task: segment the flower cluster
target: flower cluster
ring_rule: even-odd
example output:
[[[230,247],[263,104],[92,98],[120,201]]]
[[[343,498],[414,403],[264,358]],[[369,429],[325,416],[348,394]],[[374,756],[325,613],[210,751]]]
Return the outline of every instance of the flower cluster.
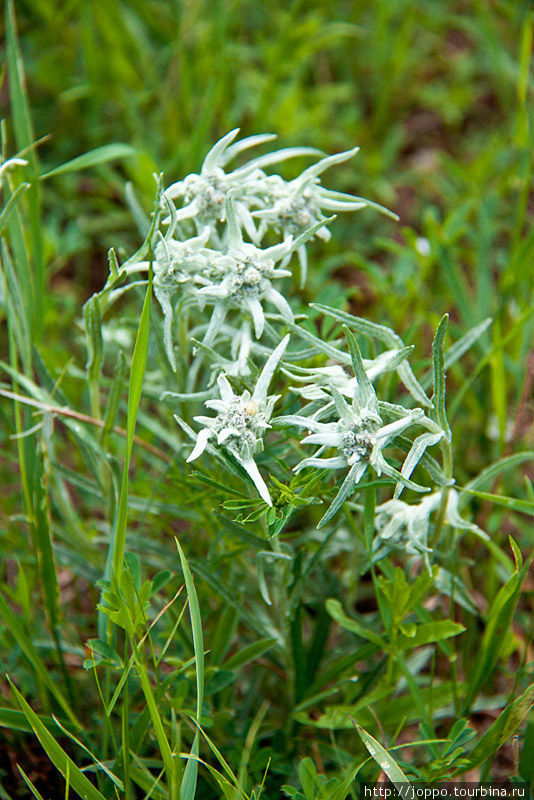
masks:
[[[227,199],[232,195],[239,221],[253,242],[258,240],[257,230],[251,213],[253,209],[262,208],[270,201],[269,180],[262,168],[299,156],[315,155],[320,151],[303,147],[285,148],[251,160],[246,164],[230,172],[224,172],[227,165],[240,154],[251,148],[273,140],[275,136],[271,134],[256,135],[234,142],[240,129],[235,129],[220,139],[207,154],[199,174],[194,173],[173,184],[164,192],[163,199],[165,203],[179,201],[180,207],[167,218],[168,224],[173,218],[178,224],[190,221],[199,233],[207,226],[214,245],[220,247],[224,246],[225,231],[221,224],[226,221]]]
[[[252,136],[236,142],[236,129],[217,142],[206,157],[200,171],[158,192],[150,242],[142,251],[151,261],[129,260],[123,275],[153,269],[153,289],[163,312],[163,339],[167,357],[183,391],[165,391],[162,396],[174,402],[202,403],[214,414],[191,416],[197,432],[179,415],[174,416],[194,444],[186,462],[197,461],[205,452],[220,459],[224,450],[245,472],[268,507],[274,503],[255,458],[264,450],[266,433],[283,441],[292,427],[305,431],[298,448],[299,460],[293,459],[295,445],[284,452],[296,474],[310,469],[310,482],[319,472],[326,492],[331,474],[339,474],[340,482],[318,528],[332,520],[344,504],[352,500],[367,472],[395,485],[393,497],[376,508],[375,555],[404,542],[406,552],[422,557],[429,565],[428,538],[433,516],[459,529],[472,527],[457,515],[451,475],[426,450],[449,445],[450,431],[412,371],[408,360],[412,350],[391,329],[325,306],[311,304],[313,311],[343,323],[343,336],[322,338],[295,315],[289,300],[293,259],[299,260],[301,279],[306,279],[308,241],[316,237],[328,240],[332,212],[355,211],[374,202],[323,187],[320,177],[325,170],[354,156],[358,149],[320,158],[291,181],[264,170],[287,159],[319,154],[311,148],[285,148],[253,159],[230,171],[227,164],[251,148],[272,140],[271,134]],[[386,373],[394,373],[406,391],[407,406],[380,400],[376,386]],[[268,393],[277,371],[286,377],[285,412],[273,419],[273,409],[281,395]],[[179,353],[186,370],[177,372],[174,321],[178,307],[187,319],[180,325],[187,353]],[[382,345],[372,358],[363,358],[354,333]],[[426,495],[421,502],[409,504],[399,499],[403,489]],[[411,478],[419,464],[429,476],[422,484]]]
[[[355,211],[368,204],[364,199],[329,191],[320,184],[319,175],[329,167],[353,157],[358,148],[319,160],[293,181],[285,181],[280,175],[266,175],[264,168],[291,158],[315,155],[320,151],[304,147],[286,148],[255,158],[233,171],[224,171],[230,161],[250,148],[271,140],[273,135],[252,136],[236,142],[237,129],[224,136],[207,154],[199,174],[191,174],[162,192],[162,210],[168,212],[163,224],[167,226],[155,247],[154,288],[165,317],[165,346],[172,368],[176,369],[172,338],[173,311],[176,297],[186,297],[195,301],[201,311],[207,306],[212,308],[212,314],[204,333],[203,344],[212,347],[229,311],[247,314],[252,320],[256,337],[261,338],[265,325],[265,306],[271,305],[288,321],[293,321],[293,313],[280,288],[281,282],[292,275],[287,268],[294,252],[298,254],[303,278],[306,270],[306,242],[315,236],[328,238],[327,224],[334,218],[323,215],[323,210]],[[269,231],[282,237],[280,243],[265,247],[261,243]]]

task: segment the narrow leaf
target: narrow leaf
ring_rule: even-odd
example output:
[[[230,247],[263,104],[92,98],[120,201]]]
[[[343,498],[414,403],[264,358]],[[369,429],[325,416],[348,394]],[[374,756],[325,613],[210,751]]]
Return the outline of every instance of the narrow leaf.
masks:
[[[354,723],[357,731],[363,743],[372,757],[396,787],[400,784],[409,786],[410,782],[398,764],[386,749],[373,737],[359,725]]]
[[[441,320],[436,332],[433,343],[432,351],[433,357],[434,391],[432,401],[436,422],[439,424],[449,440],[451,439],[451,433],[446,414],[445,403],[445,374],[443,344],[448,324],[448,314],[445,314]]]
[[[102,146],[70,160],[48,171],[40,176],[42,180],[65,173],[74,172],[90,168],[105,163],[116,160],[120,160],[137,155],[138,151],[133,147],[129,145],[120,143],[113,143]]]
[[[204,650],[202,628],[202,624],[198,599],[193,579],[190,569],[182,549],[177,539],[175,539],[184,576],[189,603],[189,610],[192,630],[196,664],[197,701],[196,706],[196,721],[200,727],[204,690]],[[199,735],[197,730],[190,753],[193,757],[189,759],[184,774],[180,792],[181,800],[194,800],[196,790],[198,767]]]

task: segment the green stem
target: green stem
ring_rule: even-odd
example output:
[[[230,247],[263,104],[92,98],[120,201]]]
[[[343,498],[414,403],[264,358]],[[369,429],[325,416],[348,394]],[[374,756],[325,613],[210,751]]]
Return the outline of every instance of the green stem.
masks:
[[[124,800],[131,800],[131,787],[129,767],[129,687],[129,678],[127,677],[124,684],[123,692],[122,715],[122,744],[123,766]],[[128,638],[125,636],[124,647],[124,659],[125,669],[127,669],[129,661]]]
[[[430,545],[432,549],[436,545],[440,538],[442,529],[444,524],[447,507],[450,490],[450,486],[446,486],[442,488],[440,503],[438,509],[434,533]],[[450,440],[444,436],[441,445],[443,460],[443,472],[447,480],[452,479],[453,469],[452,447]]]
[[[291,627],[291,622],[289,618],[289,607],[287,587],[285,579],[285,572],[286,566],[283,559],[275,561],[275,585],[276,607],[277,615],[280,622],[281,630],[284,646],[285,663],[287,676],[287,682],[289,694],[289,708],[293,708],[295,701],[295,679],[296,675],[293,654]],[[279,555],[283,554],[278,535],[271,536],[270,542],[273,552]]]

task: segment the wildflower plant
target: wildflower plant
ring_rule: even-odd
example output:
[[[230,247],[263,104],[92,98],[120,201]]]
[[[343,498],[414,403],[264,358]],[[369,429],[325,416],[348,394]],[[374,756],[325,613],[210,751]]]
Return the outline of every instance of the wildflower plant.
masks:
[[[99,418],[102,372],[110,347],[129,345],[131,334],[114,319],[119,300],[143,292],[129,385],[126,457],[120,479],[110,458],[98,485],[109,498],[112,523],[106,531],[107,554],[100,586],[97,627],[86,669],[106,668],[105,702],[114,705],[122,695],[124,738],[131,690],[144,702],[161,758],[162,773],[157,777],[134,766],[125,767],[125,777],[148,793],[165,773],[161,797],[194,799],[199,772],[202,725],[208,714],[215,718],[219,694],[233,683],[238,666],[271,649],[276,652],[275,674],[282,674],[277,724],[322,725],[307,709],[329,697],[328,683],[339,674],[342,687],[355,660],[343,655],[319,675],[332,623],[368,642],[388,663],[370,667],[378,699],[405,691],[404,676],[418,668],[421,682],[426,656],[415,648],[459,635],[464,626],[452,620],[429,621],[420,609],[424,593],[456,594],[470,613],[474,604],[459,579],[447,547],[467,533],[488,544],[488,535],[458,512],[466,498],[454,483],[451,431],[445,405],[445,371],[482,335],[489,323],[481,323],[445,354],[446,316],[441,320],[432,343],[432,370],[418,377],[411,364],[415,348],[386,326],[320,303],[302,304],[301,292],[314,239],[330,240],[338,213],[359,211],[377,204],[326,188],[320,181],[326,169],[356,156],[358,148],[328,157],[311,148],[288,148],[261,155],[229,171],[229,163],[273,138],[268,134],[237,140],[234,130],[212,148],[199,171],[168,187],[159,174],[149,230],[138,252],[121,264],[112,249],[108,283],[84,305],[89,395],[93,417]],[[151,606],[154,590],[168,579],[141,582],[139,560],[128,549],[128,488],[136,418],[142,414],[145,428],[165,442],[165,451],[143,441],[145,447],[169,464],[168,482],[158,508],[178,510],[180,521],[196,532],[217,531],[207,560],[226,564],[226,585],[198,560],[192,562],[197,577],[207,580],[228,605],[216,625],[213,651],[205,647],[195,582],[181,543],[177,546],[191,615],[192,650],[168,657],[166,678],[157,672],[173,642],[181,613],[156,658],[151,639],[151,666],[143,658],[143,643],[168,606],[157,612]],[[353,607],[360,575],[372,573],[382,620],[363,625],[345,614],[339,597]],[[126,360],[120,354],[102,429],[102,442],[107,442],[119,405]],[[270,171],[282,160],[317,159],[290,181]],[[226,656],[240,620],[259,638],[234,655]],[[170,742],[182,741],[190,753],[185,767],[177,764]],[[329,565],[333,556],[345,566],[343,580],[331,582]],[[325,728],[345,727],[347,719],[324,710]],[[26,164],[17,158],[2,163],[0,179]],[[79,443],[93,464],[95,445],[86,435]],[[122,663],[126,670],[112,694],[112,672]],[[118,630],[126,645],[123,662],[114,649]],[[224,796],[244,796],[238,776]],[[166,703],[170,691],[168,723],[162,723],[158,705]],[[150,413],[140,408],[142,387],[153,407]],[[343,688],[358,715],[358,694]],[[435,741],[432,723],[425,719],[425,739]],[[412,586],[396,562],[417,574]],[[304,641],[303,618],[314,631],[309,643]],[[171,692],[176,676],[189,687]],[[221,773],[210,766],[210,777],[223,785]],[[227,746],[224,740],[210,746],[217,755]],[[191,664],[195,671],[194,691],[189,690]],[[157,700],[152,689],[152,671],[156,676]],[[152,314],[152,294],[161,313]],[[139,743],[140,722],[132,734]],[[110,747],[104,742],[102,764]],[[413,649],[409,662],[401,654]]]
[[[533,507],[529,364],[533,330],[529,185],[529,57],[534,19],[515,3],[471,4],[465,34],[475,31],[479,48],[461,46],[461,60],[447,57],[458,16],[427,0],[413,24],[405,25],[397,4],[340,4],[334,20],[328,3],[286,4],[278,9],[232,3],[185,3],[177,14],[165,4],[110,4],[96,17],[76,3],[46,26],[30,25],[40,4],[25,3],[19,45],[13,0],[6,0],[5,104],[12,117],[0,125],[0,313],[2,325],[2,519],[0,573],[0,738],[0,795],[169,800],[343,800],[358,793],[353,781],[454,781],[459,777],[532,779],[534,686],[529,648],[530,596],[520,591],[534,560],[525,556]],[[328,151],[276,144],[274,135],[241,136],[235,128],[212,146],[208,134],[222,121],[245,118],[259,130],[283,116],[298,144],[322,142]],[[444,100],[452,157],[439,160],[439,126],[430,152],[413,121]],[[92,290],[102,248],[110,243],[109,277],[74,320],[77,298]],[[391,241],[374,211],[396,216],[372,201],[383,197],[404,210]],[[118,201],[124,174],[139,176],[139,197],[124,189],[136,226]],[[476,142],[487,133],[487,98],[497,96],[502,110],[482,151]],[[60,86],[87,87],[82,102],[51,104]],[[146,165],[165,156],[167,167],[147,197]],[[62,52],[75,54],[69,74],[57,79]],[[495,68],[483,70],[476,52],[495,54]],[[42,96],[34,122],[27,87]],[[366,140],[364,164],[348,135]],[[367,172],[365,193],[358,190],[358,167]],[[125,145],[125,121],[136,146]],[[439,70],[427,65],[443,51]],[[136,230],[144,240],[134,256]]]
[[[198,462],[205,452],[230,455],[241,466],[265,505],[272,508],[286,495],[279,470],[280,453],[293,473],[323,487],[326,510],[317,523],[319,528],[334,522],[345,503],[355,503],[363,477],[385,479],[393,489],[392,501],[398,511],[408,505],[398,499],[404,489],[434,498],[413,514],[429,521],[433,513],[439,528],[452,522],[446,511],[449,488],[453,483],[449,431],[444,409],[443,337],[446,325],[444,318],[434,344],[434,398],[430,399],[408,363],[413,349],[389,328],[322,305],[311,304],[309,312],[343,325],[342,334],[325,340],[297,315],[299,286],[294,277],[294,260],[300,263],[301,284],[306,276],[306,245],[316,236],[328,242],[334,217],[327,213],[353,212],[369,206],[391,213],[371,201],[324,187],[320,177],[330,167],[354,157],[359,148],[321,158],[290,181],[266,171],[284,160],[322,155],[312,148],[285,148],[252,159],[227,172],[229,162],[275,137],[267,134],[236,140],[236,129],[217,142],[206,156],[201,171],[158,191],[150,245],[152,260],[130,259],[125,272],[130,275],[153,270],[153,290],[163,312],[163,345],[179,386],[166,386],[160,397],[181,407],[176,419],[195,444],[185,461]],[[382,399],[377,386],[385,375],[394,373],[408,392],[409,404]],[[181,320],[181,378],[177,373],[175,326],[177,311]],[[381,350],[372,357],[363,357],[356,336],[363,337]],[[266,394],[277,370],[284,383],[278,395]],[[189,407],[202,402],[215,416],[198,415]],[[274,403],[286,409],[273,419]],[[419,550],[428,565],[428,551],[422,544]],[[412,530],[414,526],[399,524],[395,531]],[[277,501],[268,487],[269,479],[276,488]],[[442,453],[441,463],[432,453],[438,447]],[[316,448],[311,454],[305,453],[310,444]],[[332,486],[330,475],[341,481]],[[256,459],[267,465],[260,471]]]
[[[433,343],[432,373],[417,377],[410,363],[414,349],[386,326],[322,304],[302,305],[299,296],[308,268],[308,248],[316,237],[328,242],[335,227],[335,214],[376,206],[362,198],[325,188],[320,179],[326,169],[356,156],[358,148],[319,159],[290,181],[267,170],[283,160],[321,156],[311,148],[284,149],[255,158],[229,171],[227,164],[253,147],[271,141],[269,134],[237,141],[234,130],[212,147],[200,171],[164,189],[160,178],[147,245],[117,274],[128,278],[148,273],[147,293],[152,287],[163,314],[161,348],[169,365],[154,363],[146,381],[147,392],[161,399],[185,436],[176,450],[182,493],[193,491],[195,510],[221,527],[221,537],[233,532],[248,545],[254,541],[257,596],[249,600],[260,620],[262,634],[281,648],[285,673],[291,677],[288,703],[297,709],[303,690],[295,653],[305,575],[312,569],[318,554],[303,559],[298,547],[316,541],[326,563],[328,550],[359,552],[363,571],[384,564],[384,574],[377,583],[384,597],[405,597],[385,623],[384,637],[368,634],[392,655],[388,674],[396,687],[395,647],[414,634],[406,648],[429,638],[426,628],[404,620],[430,585],[447,594],[455,579],[440,548],[443,538],[471,532],[486,542],[488,535],[458,514],[459,494],[453,487],[452,436],[446,413],[444,340],[448,316],[441,319]],[[486,330],[487,322],[473,330],[446,355],[449,367]],[[405,577],[389,564],[397,556],[420,569],[415,588],[409,592]],[[338,601],[329,598],[324,608],[343,627],[368,635],[345,617]],[[443,636],[457,635],[463,628],[451,622]],[[313,691],[314,667],[309,666],[308,690]],[[327,642],[318,625],[313,642]],[[305,714],[294,712],[302,724],[310,722]],[[347,585],[354,592],[355,575],[350,575]]]

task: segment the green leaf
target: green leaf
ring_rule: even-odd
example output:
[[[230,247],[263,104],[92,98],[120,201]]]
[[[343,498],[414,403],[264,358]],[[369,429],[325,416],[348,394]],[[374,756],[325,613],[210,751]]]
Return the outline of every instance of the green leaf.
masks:
[[[347,326],[343,326],[343,330],[348,343],[351,360],[358,387],[358,397],[360,405],[367,407],[372,399],[376,403],[376,398],[374,389],[364,368],[360,350],[358,345],[354,336]]]
[[[360,462],[357,462],[351,466],[349,471],[343,481],[334,499],[325,513],[317,525],[318,530],[322,527],[335,515],[354,492],[356,482],[356,478],[360,476],[362,471]]]
[[[460,634],[465,631],[465,627],[458,623],[448,620],[443,620],[434,622],[422,623],[417,626],[413,636],[400,635],[397,640],[396,645],[402,649],[412,648],[440,641]]]
[[[102,428],[100,441],[104,449],[106,446],[109,435],[115,424],[125,380],[127,367],[126,360],[123,351],[118,350],[114,371],[114,375],[106,403],[106,409],[103,428]]]
[[[396,786],[399,784],[410,784],[409,780],[395,760],[385,748],[359,725],[354,723],[357,731],[363,743],[372,757],[380,767],[386,774],[392,783]]]
[[[306,800],[314,800],[315,796],[315,784],[317,776],[317,772],[314,764],[311,758],[306,758],[301,761],[298,770],[298,774],[304,793]]]
[[[354,619],[349,617],[345,614],[339,601],[333,598],[326,600],[326,608],[331,617],[343,628],[350,631],[360,637],[374,643],[384,650],[387,650],[385,640],[372,630],[361,625]]]
[[[425,719],[426,713],[423,717],[411,691],[400,696],[392,697],[390,689],[385,685],[380,686],[370,694],[365,693],[357,702],[350,705],[327,705],[324,712],[318,718],[315,712],[310,715],[303,713],[294,713],[295,719],[305,725],[331,730],[349,730],[353,724],[351,718],[359,724],[369,727],[375,726],[377,717],[383,728],[389,730],[400,724],[404,725]],[[451,681],[421,688],[419,700],[426,707],[432,706],[435,710],[435,716],[448,716],[447,706],[453,702],[456,690]],[[358,658],[359,652],[353,656],[353,664]],[[369,653],[361,653],[364,658],[368,657]],[[459,685],[458,690],[463,689],[463,685]],[[372,704],[372,711],[368,708]]]
[[[310,307],[318,310],[322,313],[332,317],[358,333],[383,342],[389,348],[403,349],[404,344],[401,338],[389,327],[355,316],[331,307],[315,303],[310,303]],[[417,380],[408,362],[404,361],[398,368],[399,375],[407,388],[415,399],[421,404],[427,406],[431,404],[424,390]]]
[[[0,234],[4,233],[4,229],[8,222],[11,215],[15,209],[17,203],[31,185],[28,183],[21,183],[15,190],[6,202],[4,207],[0,213]]]
[[[485,501],[491,502],[517,512],[525,514],[530,516],[534,516],[534,502],[526,500],[522,500],[517,498],[498,495],[486,492],[477,491],[465,488],[462,491],[480,498]]]
[[[470,672],[470,677],[464,708],[468,710],[481,688],[489,679],[498,661],[517,606],[522,584],[534,559],[534,554],[529,557],[520,571],[514,571],[507,581],[501,588],[491,606],[484,633],[473,668]]]
[[[59,687],[43,664],[40,656],[33,644],[26,634],[22,626],[10,609],[4,598],[0,594],[0,616],[6,628],[13,637],[33,668],[38,678],[42,681],[73,724],[80,728],[80,724],[66,699],[63,695]]]
[[[193,641],[195,654],[196,668],[197,697],[196,710],[196,723],[200,726],[204,692],[204,650],[201,618],[197,595],[192,575],[183,551],[177,539],[175,539],[184,576],[189,603],[189,610],[193,635]],[[193,743],[190,756],[183,777],[180,792],[181,800],[194,800],[196,790],[198,767],[199,735],[197,730]]]
[[[103,350],[102,321],[99,299],[99,295],[94,295],[83,305],[83,314],[85,330],[87,351],[87,358],[86,367],[88,374],[88,379],[90,383],[96,380],[100,372]]]
[[[64,163],[41,175],[40,178],[44,180],[57,175],[84,170],[105,163],[116,160],[120,160],[140,154],[135,148],[129,145],[120,143],[112,143],[97,148],[84,154],[74,158]]]
[[[34,474],[36,484],[34,493],[35,511],[35,522],[34,526],[43,596],[46,610],[51,631],[54,632],[58,624],[59,610],[58,600],[59,596],[59,588],[52,544],[49,514],[48,497],[46,489],[41,459],[36,459],[36,466]]]
[[[448,324],[448,314],[445,314],[440,322],[435,335],[432,348],[434,383],[434,393],[432,399],[435,419],[445,433],[448,439],[451,440],[451,432],[447,418],[445,403],[445,374],[443,344]]]
[[[34,144],[35,136],[28,98],[22,57],[16,27],[15,6],[13,0],[8,0],[5,7],[6,21],[6,51],[12,116],[16,142],[20,152],[24,150],[28,163],[27,169],[31,178],[30,186],[27,193],[29,213],[29,230],[31,238],[31,248],[33,269],[31,273],[31,283],[25,287],[27,293],[32,295],[32,319],[37,332],[41,332],[44,315],[44,272],[43,249],[43,228],[41,224],[41,197],[38,179],[39,166]],[[22,228],[20,219],[14,225]],[[23,261],[28,261],[26,255]],[[11,234],[13,229],[10,224]],[[21,250],[19,245],[19,256]]]
[[[523,563],[523,559],[521,551],[519,547],[511,535],[509,535],[509,543],[512,550],[515,564],[516,570],[521,570]]]
[[[229,670],[235,670],[239,669],[262,655],[273,647],[279,643],[277,639],[270,637],[266,637],[255,642],[243,648],[226,660],[222,665]]]
[[[101,761],[77,738],[69,731],[54,717],[56,724],[67,737],[81,748],[92,760],[107,776],[112,782],[116,786],[122,791],[124,791],[124,783]]]
[[[219,670],[209,679],[205,688],[205,695],[208,696],[213,695],[221,691],[235,681],[237,676],[233,671]]]
[[[133,582],[136,592],[139,593],[141,589],[141,567],[139,557],[134,553],[129,552],[125,554],[125,560]]]
[[[144,378],[148,351],[153,274],[152,268],[149,268],[149,279],[142,310],[135,344],[130,373],[127,422],[127,436],[118,511],[112,540],[108,554],[104,578],[108,580],[112,577],[120,583],[123,563],[126,537],[127,511],[129,480],[129,468],[133,446],[134,434]],[[100,615],[99,630],[100,638],[103,638],[103,619]],[[161,191],[161,180],[156,195],[156,202],[159,210],[159,199]],[[154,225],[159,217],[155,208],[154,219]],[[151,227],[148,237],[153,236]]]
[[[516,453],[512,455],[502,458],[480,472],[476,477],[469,481],[461,491],[462,493],[477,490],[485,484],[490,484],[499,475],[513,469],[523,463],[534,461],[534,450],[529,450]]]
[[[27,775],[19,764],[16,765],[24,781],[32,793],[36,800],[44,800],[42,796],[33,783]],[[0,797],[4,796],[0,794]],[[5,797],[9,797],[6,794]]]
[[[24,370],[30,373],[32,356],[31,351],[31,318],[32,314],[31,305],[31,279],[26,270],[22,268],[21,259],[17,257],[18,270],[16,269],[8,249],[4,241],[0,241],[2,259],[1,257],[0,263],[5,281],[7,299],[6,308],[9,323]],[[30,281],[30,286],[25,285]]]
[[[455,363],[461,358],[489,327],[493,321],[490,316],[477,325],[472,328],[446,351],[444,361],[445,370]]]
[[[27,732],[31,732],[32,728],[23,712],[15,709],[0,707],[0,727],[6,728],[10,730],[15,730]],[[47,716],[39,715],[40,719],[47,728],[54,727],[56,723],[54,718]]]
[[[525,692],[508,705],[483,735],[469,756],[469,764],[468,769],[474,769],[496,753],[501,746],[507,741],[521,724],[534,705],[534,683],[529,685]]]
[[[99,654],[102,658],[107,660],[114,664],[121,665],[122,662],[120,657],[107,642],[99,639],[89,639],[86,645],[91,648],[95,652]]]

